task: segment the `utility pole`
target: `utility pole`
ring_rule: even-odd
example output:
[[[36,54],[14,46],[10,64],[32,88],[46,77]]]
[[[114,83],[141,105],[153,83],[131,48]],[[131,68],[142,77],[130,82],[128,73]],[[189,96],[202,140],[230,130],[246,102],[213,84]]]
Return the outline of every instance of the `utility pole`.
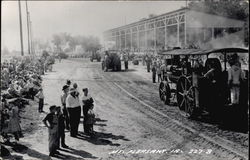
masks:
[[[29,20],[29,14],[28,7],[27,0],[26,1],[26,7],[27,21],[27,26],[28,40],[28,53],[30,56],[30,34],[29,23],[30,25]]]
[[[21,56],[25,55],[24,54],[23,47],[23,40],[22,27],[22,22],[21,9],[21,4],[20,0],[18,0],[19,8],[19,15],[20,29],[20,35],[21,49]]]
[[[184,19],[185,17],[184,22],[184,46],[187,47],[187,16],[188,4],[188,0],[186,0],[186,5],[185,14]]]
[[[34,50],[33,39],[32,24],[31,20],[30,22],[29,20],[30,24],[30,37],[31,47],[31,51],[33,55],[35,54]]]

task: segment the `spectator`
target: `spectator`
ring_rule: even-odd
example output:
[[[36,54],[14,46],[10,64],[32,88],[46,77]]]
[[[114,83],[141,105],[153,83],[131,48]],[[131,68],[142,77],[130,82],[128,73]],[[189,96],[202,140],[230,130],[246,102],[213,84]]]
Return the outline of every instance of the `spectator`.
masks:
[[[157,67],[156,71],[157,73],[158,81],[159,83],[162,79],[161,78],[161,61],[159,61],[161,60],[157,61]]]
[[[95,135],[94,134],[93,126],[95,122],[95,115],[93,111],[93,109],[94,105],[92,104],[91,104],[89,109],[87,113],[87,118],[86,122],[85,126],[86,124],[87,133],[91,136]]]
[[[79,121],[80,123],[81,109],[79,99],[76,95],[76,92],[74,88],[71,88],[69,94],[66,99],[66,106],[69,113],[70,132],[70,136],[72,137],[76,137],[78,133]]]
[[[63,93],[61,96],[61,103],[63,107],[62,109],[65,120],[65,126],[66,130],[69,130],[70,129],[69,122],[69,118],[68,111],[66,107],[66,99],[68,95],[69,90],[69,86],[68,85],[64,85],[62,89]]]
[[[84,131],[84,133],[89,134],[89,129],[87,125],[88,118],[88,114],[87,116],[89,109],[91,108],[91,104],[92,106],[94,102],[92,97],[91,96],[88,92],[88,88],[83,88],[83,90],[82,90],[84,94],[83,95],[81,98],[83,105],[82,107],[84,119],[83,125]]]
[[[36,96],[39,100],[39,103],[38,110],[40,113],[45,111],[43,111],[44,102],[44,98],[43,89],[41,88],[40,87],[39,91]]]
[[[155,61],[154,62],[152,66],[152,79],[153,83],[156,83],[156,79],[157,65]]]
[[[65,125],[64,121],[65,123],[65,118],[62,112],[61,111],[61,107],[59,106],[55,108],[57,109],[56,110],[58,118],[58,134],[59,138],[58,143],[58,148],[60,145],[60,141],[61,143],[61,147],[64,148],[69,148],[65,143]]]
[[[15,140],[19,141],[20,134],[19,136],[19,134],[21,131],[21,129],[19,115],[19,110],[17,106],[12,103],[10,103],[9,106],[10,110],[9,114],[9,118],[8,129],[9,133],[12,133],[14,135],[15,139]]]
[[[56,106],[54,105],[52,106],[50,106],[50,113],[46,115],[46,116],[43,120],[43,122],[48,129],[49,131],[49,156],[54,156],[56,154],[61,154],[57,151],[58,145],[58,118],[56,114],[55,115],[56,110]]]

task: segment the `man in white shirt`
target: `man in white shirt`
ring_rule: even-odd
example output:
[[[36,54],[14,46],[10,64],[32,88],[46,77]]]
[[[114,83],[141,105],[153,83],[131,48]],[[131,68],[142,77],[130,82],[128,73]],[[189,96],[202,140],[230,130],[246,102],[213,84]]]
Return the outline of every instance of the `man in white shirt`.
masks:
[[[72,137],[76,137],[78,133],[78,127],[80,122],[81,110],[79,99],[80,98],[76,96],[76,92],[74,88],[71,88],[69,94],[66,99],[66,105],[69,115],[70,131],[70,136]]]

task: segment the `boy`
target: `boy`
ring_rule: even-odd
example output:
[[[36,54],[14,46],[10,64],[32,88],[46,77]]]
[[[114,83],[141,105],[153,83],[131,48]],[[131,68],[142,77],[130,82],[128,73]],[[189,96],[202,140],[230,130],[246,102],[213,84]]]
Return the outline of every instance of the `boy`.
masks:
[[[91,103],[89,110],[87,114],[87,119],[86,123],[88,132],[91,136],[94,135],[93,124],[94,126],[95,120],[95,115],[93,111],[93,109],[94,105],[92,104]]]
[[[44,89],[40,88],[38,94],[37,92],[36,96],[39,100],[39,105],[38,110],[40,113],[45,111],[43,111],[44,101],[44,97],[43,90]]]
[[[65,148],[69,148],[65,143],[65,131],[64,133],[65,127],[65,123],[64,125],[65,118],[62,112],[61,113],[61,108],[60,106],[56,107],[56,109],[58,120],[58,132],[59,136],[58,143],[58,149],[60,145],[60,139],[61,141],[61,147]]]
[[[49,133],[49,156],[54,156],[54,154],[61,154],[57,151],[58,147],[58,118],[56,114],[55,115],[56,110],[56,106],[54,104],[52,107],[51,105],[49,109],[50,111],[49,115],[48,113],[47,115],[43,120],[43,122],[48,129]],[[49,122],[49,126],[48,124]]]
[[[84,119],[83,128],[84,126],[84,133],[88,134],[90,133],[88,133],[89,131],[89,130],[87,126],[87,122],[86,124],[88,116],[88,114],[87,116],[89,110],[91,106],[91,104],[92,106],[94,102],[93,99],[89,93],[88,95],[88,88],[83,88],[82,90],[84,94],[83,95],[81,98],[83,105],[82,107]]]

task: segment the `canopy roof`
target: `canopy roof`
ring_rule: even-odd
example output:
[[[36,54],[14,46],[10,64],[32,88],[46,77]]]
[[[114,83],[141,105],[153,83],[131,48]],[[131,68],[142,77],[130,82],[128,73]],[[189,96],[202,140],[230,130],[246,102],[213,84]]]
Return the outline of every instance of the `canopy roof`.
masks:
[[[222,48],[218,49],[211,49],[207,50],[199,49],[179,49],[164,51],[158,54],[163,55],[207,55],[213,53],[227,53],[225,54],[230,53],[248,53],[248,49],[242,48]]]

